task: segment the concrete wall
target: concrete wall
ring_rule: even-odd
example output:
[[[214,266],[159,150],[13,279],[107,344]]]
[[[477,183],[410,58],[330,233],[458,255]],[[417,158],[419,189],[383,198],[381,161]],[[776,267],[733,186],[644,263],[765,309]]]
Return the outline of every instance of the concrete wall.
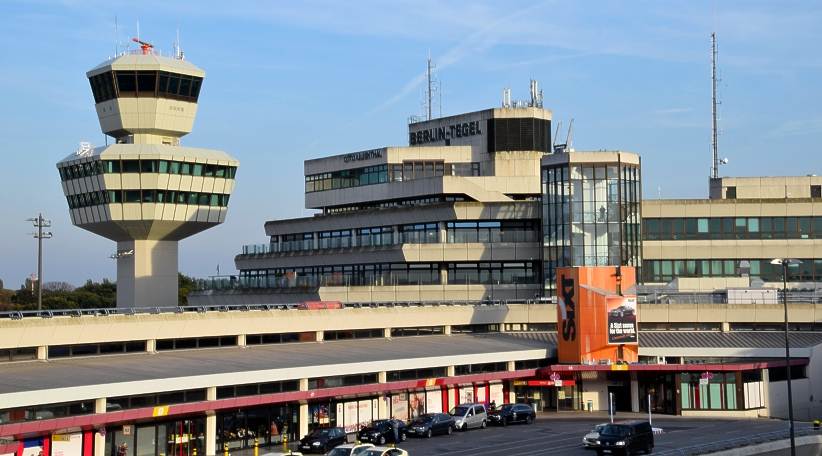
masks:
[[[813,348],[809,364],[807,368],[807,379],[792,380],[794,415],[795,420],[808,421],[816,419],[822,419],[822,344]],[[768,401],[771,417],[788,418],[787,381],[772,382],[768,384]]]

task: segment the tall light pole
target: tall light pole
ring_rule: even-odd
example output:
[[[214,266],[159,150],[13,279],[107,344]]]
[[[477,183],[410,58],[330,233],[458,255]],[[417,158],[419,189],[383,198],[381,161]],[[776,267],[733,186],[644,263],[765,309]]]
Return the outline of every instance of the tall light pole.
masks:
[[[783,296],[784,318],[785,355],[787,379],[787,386],[790,432],[790,440],[791,456],[796,456],[794,425],[792,397],[791,372],[790,356],[789,331],[788,309],[787,302],[787,274],[789,266],[795,266],[803,263],[796,259],[783,258],[781,259],[772,259],[771,264],[776,265],[780,265],[782,269],[783,287]]]
[[[38,311],[42,310],[42,287],[43,283],[42,264],[42,243],[43,239],[48,239],[52,237],[52,232],[43,232],[43,228],[47,228],[51,227],[51,221],[43,218],[42,213],[39,213],[37,217],[28,219],[26,220],[33,223],[34,227],[37,228],[37,232],[33,233],[34,238],[38,239],[38,261],[37,284],[37,309]]]

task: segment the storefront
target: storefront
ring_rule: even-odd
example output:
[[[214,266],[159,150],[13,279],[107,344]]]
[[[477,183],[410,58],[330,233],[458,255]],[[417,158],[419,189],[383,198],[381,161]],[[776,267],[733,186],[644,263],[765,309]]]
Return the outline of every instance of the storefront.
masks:
[[[223,411],[217,414],[217,448],[225,448],[226,443],[229,450],[253,447],[255,443],[262,447],[279,444],[286,438],[290,441],[297,440],[299,429],[299,407],[295,404],[279,404],[275,405],[249,408],[232,411]]]
[[[129,424],[117,426],[110,426],[105,428],[105,456],[193,456],[195,448],[198,454],[203,455],[205,446],[205,417],[199,416],[184,419],[156,422]]]
[[[517,403],[526,403],[532,405],[536,412],[551,412],[573,410],[577,410],[579,407],[577,399],[576,382],[574,379],[566,379],[550,380],[540,379],[518,380],[513,382],[513,388],[515,397]]]

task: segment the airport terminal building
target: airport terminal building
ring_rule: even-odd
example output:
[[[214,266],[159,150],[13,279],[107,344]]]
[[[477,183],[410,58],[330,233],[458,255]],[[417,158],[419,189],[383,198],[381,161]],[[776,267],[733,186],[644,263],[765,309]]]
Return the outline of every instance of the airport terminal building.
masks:
[[[446,411],[463,402],[527,402],[540,412],[606,410],[611,393],[619,410],[702,416],[785,416],[786,375],[793,377],[797,418],[808,419],[822,413],[822,302],[817,287],[822,280],[822,178],[723,178],[710,181],[710,198],[695,200],[645,200],[641,192],[642,164],[639,155],[624,151],[579,152],[551,141],[551,114],[534,92],[528,102],[409,124],[408,146],[379,148],[305,161],[305,207],[318,210],[315,216],[265,222],[266,243],[247,247],[235,258],[239,275],[205,279],[185,309],[143,300],[130,308],[6,313],[0,323],[0,455],[193,456],[294,441],[315,427],[340,426],[352,433],[374,418],[412,419],[422,413]],[[561,356],[571,320],[582,330],[586,311],[569,304],[568,290],[557,285],[570,271],[597,271],[610,277],[606,297],[634,299],[630,314],[636,341],[613,343],[572,363]],[[84,202],[89,211],[153,214],[157,201],[91,201]],[[146,155],[153,167],[131,173],[157,199],[159,164],[172,158]],[[789,271],[787,295],[778,294],[782,275],[769,264],[772,258],[800,258],[804,263]],[[782,297],[788,297],[793,359],[784,361]],[[233,181],[237,161],[223,156],[223,178]],[[165,209],[189,204],[209,212],[208,205],[176,200]]]

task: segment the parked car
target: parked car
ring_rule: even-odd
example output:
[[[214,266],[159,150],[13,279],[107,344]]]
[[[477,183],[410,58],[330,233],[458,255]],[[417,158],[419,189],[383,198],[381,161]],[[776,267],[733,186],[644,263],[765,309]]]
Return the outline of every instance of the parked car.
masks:
[[[521,423],[532,424],[536,418],[534,408],[527,404],[505,404],[488,412],[488,420],[489,424],[495,424],[505,426],[517,422]]]
[[[379,445],[383,445],[387,442],[400,443],[395,442],[393,428],[394,424],[398,427],[399,441],[406,441],[406,426],[403,421],[394,419],[382,419],[373,421],[370,425],[362,429],[358,434],[358,440],[365,442],[372,442]]]
[[[654,447],[654,437],[652,428],[649,422],[645,421],[633,421],[605,425],[599,432],[599,446],[596,447],[597,455],[612,454],[616,454],[629,455],[639,451],[644,451],[646,454],[651,453]]]
[[[451,415],[443,413],[434,413],[421,415],[411,422],[407,429],[407,434],[416,436],[429,438],[437,434],[446,434],[451,435],[456,426],[455,419]]]
[[[587,434],[583,437],[582,441],[584,448],[595,448],[599,446],[599,434],[602,429],[607,423],[595,425],[593,429]]]
[[[336,447],[324,455],[327,456],[362,456],[365,452],[367,450],[376,446],[370,443],[361,443],[359,444],[344,444]]]
[[[367,450],[361,456],[409,456],[408,452],[399,448],[378,447],[374,447]]]
[[[347,438],[346,433],[342,427],[330,427],[326,428],[317,428],[300,440],[299,449],[304,452],[311,452],[324,453],[340,444],[347,443]]]
[[[487,424],[487,414],[484,404],[462,404],[452,408],[449,413],[455,420],[455,428],[463,431],[473,428],[485,428]]]
[[[263,454],[262,456],[303,456],[303,453],[299,452],[294,452],[289,450],[288,452],[272,452]]]

